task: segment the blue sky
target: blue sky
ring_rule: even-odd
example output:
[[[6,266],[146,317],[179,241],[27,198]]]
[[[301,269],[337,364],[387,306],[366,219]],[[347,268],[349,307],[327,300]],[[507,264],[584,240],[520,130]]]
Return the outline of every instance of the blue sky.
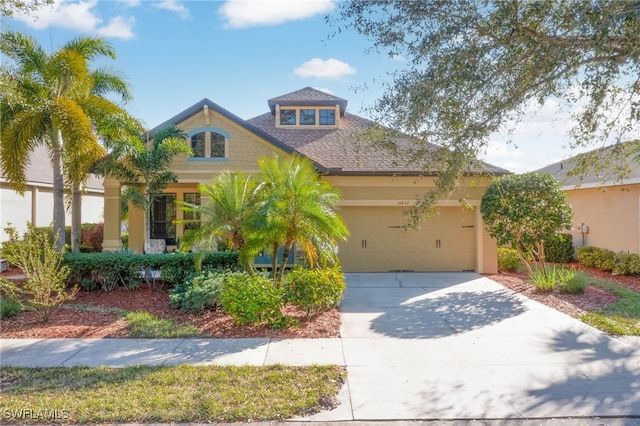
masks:
[[[325,22],[325,17],[334,7],[331,0],[304,0],[150,1],[56,0],[53,6],[44,8],[31,16],[16,15],[4,21],[11,29],[28,33],[37,39],[46,50],[53,51],[77,35],[100,35],[115,46],[118,57],[104,64],[121,73],[130,84],[134,98],[125,107],[150,129],[206,97],[245,120],[268,111],[266,100],[310,85],[349,100],[348,112],[368,117],[366,110],[381,93],[379,82],[388,78],[388,73],[405,66],[403,58],[390,58],[367,50],[371,43],[356,32],[344,31],[334,37],[329,37],[332,30]],[[570,123],[550,100],[541,107],[531,108],[531,113],[508,135],[496,135],[482,159],[515,172],[530,171],[574,154],[565,148],[569,141],[566,135]]]

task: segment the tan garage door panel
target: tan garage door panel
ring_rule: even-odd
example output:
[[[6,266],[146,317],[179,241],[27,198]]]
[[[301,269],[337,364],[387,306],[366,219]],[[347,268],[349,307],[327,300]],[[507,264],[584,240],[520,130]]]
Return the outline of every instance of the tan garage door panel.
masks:
[[[450,271],[473,270],[475,266],[475,247],[474,214],[472,210],[450,207],[440,209],[440,214],[422,223],[420,230],[404,230],[402,226],[406,221],[403,208],[391,207],[343,207],[341,213],[351,233],[350,240],[340,245],[339,254],[344,272],[366,271],[374,272],[402,270],[409,271]]]

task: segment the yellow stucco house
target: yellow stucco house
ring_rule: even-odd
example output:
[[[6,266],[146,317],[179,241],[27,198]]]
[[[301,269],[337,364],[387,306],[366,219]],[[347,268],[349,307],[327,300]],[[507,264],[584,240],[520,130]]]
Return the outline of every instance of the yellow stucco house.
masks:
[[[562,189],[566,192],[574,214],[574,223],[571,232],[575,247],[588,245],[611,250],[615,252],[627,252],[640,254],[640,165],[633,157],[633,153],[639,153],[640,139],[624,143],[617,148],[621,151],[615,151],[614,147],[601,148],[590,153],[603,160],[610,162],[610,166],[601,171],[584,176],[575,176],[571,174],[582,155],[579,155],[547,166],[536,171],[550,173],[560,182]],[[617,178],[617,174],[626,171],[626,175],[622,181]]]
[[[434,186],[435,176],[426,174],[420,167],[407,165],[407,161],[356,142],[358,132],[375,123],[347,112],[347,100],[309,87],[268,100],[269,112],[245,121],[206,98],[154,128],[151,132],[173,123],[185,131],[195,156],[175,158],[172,168],[180,181],[169,186],[152,210],[152,238],[165,239],[169,248],[175,245],[183,232],[182,225],[172,223],[184,214],[173,202],[179,200],[197,203],[201,201],[196,189],[199,183],[209,182],[218,173],[228,170],[259,174],[257,160],[263,156],[299,154],[313,160],[322,178],[341,190],[340,212],[350,231],[351,237],[338,248],[343,271],[473,271],[490,273],[497,271],[497,244],[487,233],[478,208],[480,199],[488,183],[487,177],[472,176],[451,198],[439,200],[439,214],[423,223],[420,230],[402,230],[406,220],[403,214],[416,199]],[[105,181],[105,250],[120,249],[120,184],[108,177]],[[133,251],[142,252],[144,244],[144,214],[138,209],[129,209],[129,246]],[[483,164],[482,173],[505,174],[506,170]],[[460,199],[465,199],[471,209],[462,207]]]

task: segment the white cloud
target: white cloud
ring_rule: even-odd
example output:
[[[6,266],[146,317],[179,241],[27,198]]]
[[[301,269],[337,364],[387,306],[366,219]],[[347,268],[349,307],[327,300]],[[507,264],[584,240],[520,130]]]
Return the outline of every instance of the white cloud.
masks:
[[[223,16],[226,22],[226,27],[233,28],[243,28],[257,26],[275,25],[294,20],[300,20],[308,18],[317,14],[324,13],[331,11],[334,6],[332,0],[304,0],[306,1],[294,0],[227,0],[219,9],[219,13]]]
[[[177,13],[181,19],[190,19],[191,17],[189,10],[182,4],[177,2],[176,0],[164,0],[164,1],[153,3],[154,7]]]
[[[108,37],[128,39],[134,36],[132,29],[134,23],[134,19],[126,19],[119,16],[111,18],[106,26],[102,25],[104,21],[98,14],[95,9],[98,4],[98,0],[78,1],[73,1],[57,0],[51,6],[42,8],[28,16],[24,14],[18,13],[14,15],[15,19],[23,22],[28,26],[32,28],[41,30],[51,27],[58,27],[76,31],[82,33],[96,34]]]
[[[325,93],[332,94],[332,95],[334,94],[330,89],[326,88],[314,87],[314,89],[321,91]]]
[[[90,0],[78,2],[56,1],[50,6],[41,8],[34,12],[29,16],[19,13],[14,15],[15,19],[23,22],[30,27],[36,29],[45,29],[49,27],[55,26],[82,32],[89,32],[93,30],[103,21],[95,14],[93,10],[98,4],[98,0]]]
[[[96,31],[98,35],[104,37],[109,38],[131,39],[134,35],[132,28],[135,22],[135,18],[131,17],[125,20],[125,18],[119,16],[110,19],[109,24],[103,27],[98,28]]]
[[[394,61],[403,62],[406,62],[406,57],[402,56],[404,55],[395,54],[397,55],[394,55],[390,58]]]
[[[332,58],[325,60],[318,58],[313,58],[295,69],[294,74],[301,77],[313,77],[321,79],[338,79],[347,75],[355,74],[357,70],[348,64],[339,60]]]

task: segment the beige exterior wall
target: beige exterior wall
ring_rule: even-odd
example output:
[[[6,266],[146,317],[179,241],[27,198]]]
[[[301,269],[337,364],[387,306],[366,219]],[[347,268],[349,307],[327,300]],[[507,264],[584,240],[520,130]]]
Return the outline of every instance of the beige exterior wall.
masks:
[[[230,170],[254,174],[259,174],[258,159],[271,156],[275,153],[282,156],[288,154],[212,110],[203,110],[177,125],[187,133],[195,129],[204,127],[219,129],[230,135],[226,142],[227,159],[196,159],[183,156],[174,159],[171,168],[177,175],[180,183],[170,185],[164,192],[176,194],[176,200],[184,201],[184,193],[197,192],[197,185],[201,183],[209,183],[220,173]],[[129,248],[135,252],[143,252],[145,229],[144,211],[131,205],[129,211]],[[177,224],[176,229],[176,234],[179,239],[183,232],[183,225]],[[176,219],[182,219],[182,211],[177,207]],[[172,250],[176,246],[169,246],[167,250]]]
[[[424,266],[418,269],[445,270],[461,270],[472,269],[480,273],[497,273],[497,246],[495,240],[489,236],[479,211],[480,199],[488,184],[488,180],[469,179],[447,199],[440,200],[438,204],[440,217],[436,216],[431,221],[427,220],[421,225],[422,230],[413,235],[410,230],[404,235],[394,236],[393,228],[385,232],[384,227],[401,225],[405,223],[383,224],[376,224],[377,219],[368,217],[357,218],[354,214],[354,209],[367,215],[367,207],[371,209],[368,214],[379,212],[385,215],[393,214],[383,210],[375,210],[381,207],[394,208],[399,212],[397,222],[401,221],[403,212],[413,205],[416,199],[435,187],[435,177],[391,177],[373,176],[369,177],[347,176],[326,176],[326,180],[342,192],[341,208],[347,211],[346,221],[357,232],[352,234],[352,240],[344,244],[346,250],[357,250],[359,242],[363,239],[367,240],[368,248],[372,248],[369,239],[387,238],[389,246],[394,246],[396,238],[399,244],[406,244],[409,251],[414,244],[421,251],[433,245],[422,240],[429,239],[437,239],[442,241],[440,249],[432,254],[440,256],[445,251],[446,239],[450,238],[464,252],[466,246],[475,256],[473,266],[465,261],[432,260],[424,259]],[[363,223],[370,228],[379,227],[379,234],[373,237],[366,229],[368,238],[358,233],[364,232]],[[368,268],[372,270],[384,270],[384,260],[374,258],[370,262],[379,266]],[[446,216],[460,216],[460,223],[450,223],[445,220]],[[451,251],[447,254],[451,257],[460,256],[461,252]],[[462,207],[460,199],[466,200],[467,207]],[[457,229],[463,225],[465,229]],[[405,269],[416,269],[411,267]]]
[[[575,246],[589,245],[612,250],[616,252],[624,251],[634,253],[640,253],[640,184],[630,185],[610,186],[605,190],[596,188],[574,189],[566,190],[574,215],[572,234]],[[590,232],[582,234],[581,230],[584,223]]]
[[[228,154],[226,159],[198,159],[181,156],[175,159],[172,165],[172,169],[178,176],[180,182],[188,182],[192,183],[209,182],[215,174],[228,170],[233,170],[254,173],[260,172],[256,161],[261,157],[270,156],[276,153],[280,155],[286,155],[285,153],[240,126],[211,110],[206,113],[202,111],[177,125],[187,133],[194,129],[205,127],[220,129],[232,136],[226,140],[226,150]]]
[[[471,269],[483,273],[497,272],[497,249],[495,241],[488,236],[478,209],[480,198],[488,184],[487,180],[470,179],[447,199],[439,201],[442,217],[425,223],[421,234],[400,234],[395,227],[391,233],[385,231],[389,226],[375,216],[381,212],[390,212],[394,219],[394,226],[401,225],[402,212],[412,206],[417,198],[436,186],[434,177],[346,176],[323,176],[329,183],[341,190],[342,196],[340,207],[349,213],[347,225],[369,223],[374,225],[378,222],[381,234],[390,235],[390,240],[384,243],[394,247],[390,267],[403,258],[403,250],[409,245],[415,245],[415,256],[424,258],[424,265],[413,269],[452,270]],[[219,129],[230,136],[226,141],[227,159],[191,159],[183,156],[174,160],[172,168],[178,176],[180,183],[169,186],[164,192],[175,193],[177,200],[183,200],[185,192],[197,192],[198,183],[209,183],[218,174],[226,170],[242,171],[246,173],[259,173],[257,161],[260,157],[287,154],[231,121],[211,110],[204,109],[178,125],[187,133],[197,128],[210,128]],[[129,249],[142,253],[144,244],[144,215],[142,210],[129,206]],[[444,246],[451,247],[458,244],[457,249],[432,253],[421,253],[421,247],[435,237],[435,230],[443,232],[439,238]],[[119,220],[116,224],[105,224],[105,241],[109,230],[110,239],[115,243],[114,234],[119,232]],[[110,212],[109,217],[114,218],[116,211],[110,200],[107,207]],[[176,238],[182,236],[182,225],[176,225]],[[183,218],[179,207],[176,212],[177,219]],[[462,198],[469,204],[463,208],[460,202]],[[455,232],[439,229],[444,227]],[[376,261],[368,259],[369,264]],[[461,259],[456,259],[463,252]],[[396,215],[399,223],[395,223]]]

